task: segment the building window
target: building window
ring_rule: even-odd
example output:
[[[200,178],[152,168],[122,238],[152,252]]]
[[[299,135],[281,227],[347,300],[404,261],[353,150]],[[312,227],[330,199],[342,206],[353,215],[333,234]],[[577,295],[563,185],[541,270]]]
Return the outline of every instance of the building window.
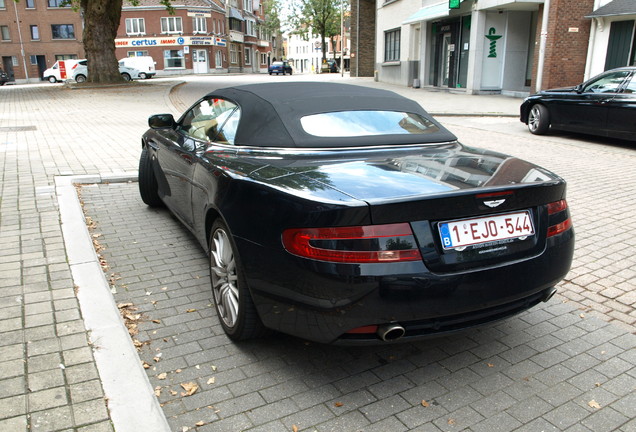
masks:
[[[241,21],[236,19],[230,18],[229,22],[230,26],[230,30],[236,31],[238,32],[242,32],[242,23]]]
[[[127,53],[127,57],[134,57],[145,56],[149,56],[149,54],[147,50],[143,50],[141,51],[128,51]]]
[[[32,65],[36,65],[38,64],[37,57],[36,55],[30,55],[30,64]]]
[[[164,68],[184,68],[184,55],[182,50],[164,50]]]
[[[35,9],[35,1],[33,0],[26,0],[25,3],[25,7],[28,9]]]
[[[267,54],[263,53],[259,56],[261,57],[260,63],[261,61],[261,65],[263,65],[267,64]]]
[[[182,22],[182,17],[161,17],[161,32],[170,34],[171,33],[183,33]]]
[[[256,36],[256,34],[255,29],[256,25],[255,21],[251,20],[246,20],[246,35],[251,36]]]
[[[238,64],[238,49],[237,44],[230,44],[230,63],[234,64]]]
[[[125,22],[126,28],[126,35],[145,35],[146,31],[145,30],[145,22],[144,18],[126,18]]]
[[[48,7],[53,8],[70,8],[71,6],[71,2],[67,0],[48,0]]]
[[[400,60],[400,36],[401,30],[399,29],[389,31],[385,32],[385,36],[384,40],[385,44],[384,51],[384,62],[391,62]]]
[[[5,1],[6,0],[0,0],[0,9],[4,9],[6,8]]]
[[[60,60],[76,59],[79,57],[75,54],[64,54],[60,55],[55,55],[55,61]]]
[[[222,53],[223,55],[222,51],[218,50],[215,54],[215,66],[217,69],[222,68],[223,57]]]
[[[203,17],[194,17],[193,20],[193,32],[194,34],[201,33],[207,33],[207,22],[205,18]]]
[[[245,65],[251,65],[251,48],[247,47],[249,48],[245,48],[244,52],[245,58]]]
[[[9,31],[9,27],[5,25],[1,25],[3,26],[0,26],[1,40],[5,41],[9,41],[11,40]]]
[[[57,24],[51,25],[52,35],[52,39],[75,39],[74,28],[73,24]]]
[[[251,0],[244,0],[244,10],[250,12],[250,13],[253,12],[253,1]]]
[[[38,26],[36,25],[31,25],[30,28],[31,39],[34,40],[38,40],[40,39],[39,30]]]

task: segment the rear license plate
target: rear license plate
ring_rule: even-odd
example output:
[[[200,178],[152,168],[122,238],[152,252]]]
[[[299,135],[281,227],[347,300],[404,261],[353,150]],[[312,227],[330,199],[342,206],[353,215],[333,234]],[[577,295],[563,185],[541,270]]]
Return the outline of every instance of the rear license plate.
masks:
[[[501,240],[512,239],[522,239],[534,235],[534,230],[529,211],[525,211],[491,216],[460,220],[439,223],[438,227],[441,239],[442,245],[444,249],[454,249]]]

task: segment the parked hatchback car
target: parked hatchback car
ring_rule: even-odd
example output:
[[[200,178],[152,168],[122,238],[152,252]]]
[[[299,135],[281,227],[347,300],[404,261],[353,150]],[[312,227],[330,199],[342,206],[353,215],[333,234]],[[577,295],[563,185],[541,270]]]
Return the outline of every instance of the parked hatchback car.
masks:
[[[526,98],[520,107],[520,120],[528,125],[530,132],[534,134],[545,134],[551,129],[585,133],[628,140],[636,140],[636,67],[626,67],[607,71],[577,86],[547,90]]]
[[[461,330],[514,315],[550,298],[570,268],[574,245],[574,235],[566,197],[566,182],[551,172],[515,157],[464,146],[415,102],[389,91],[342,84],[294,82],[244,85],[214,91],[201,98],[176,121],[170,113],[150,116],[149,129],[142,137],[138,187],[143,201],[150,206],[165,205],[190,229],[209,254],[211,288],[219,321],[229,337],[236,340],[257,337],[266,327],[317,342],[355,344],[414,339]]]
[[[286,61],[274,61],[268,68],[268,72],[271,76],[274,73],[278,74],[277,75],[282,73],[284,75],[289,72],[289,75],[292,75],[292,68],[290,64]]]

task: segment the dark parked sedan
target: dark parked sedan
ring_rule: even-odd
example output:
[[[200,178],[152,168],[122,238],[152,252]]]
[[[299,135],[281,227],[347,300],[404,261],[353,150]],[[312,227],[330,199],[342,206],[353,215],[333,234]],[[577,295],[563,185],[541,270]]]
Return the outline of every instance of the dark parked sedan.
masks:
[[[268,72],[271,76],[274,73],[278,75],[282,73],[284,75],[287,73],[292,76],[292,68],[290,64],[286,61],[274,61],[268,68]]]
[[[235,341],[258,336],[269,328],[318,342],[356,344],[413,339],[469,328],[516,314],[549,299],[570,268],[574,243],[564,181],[550,171],[510,156],[464,146],[415,102],[388,91],[333,83],[273,83],[240,86],[213,91],[198,101],[176,121],[170,113],[149,117],[150,130],[143,134],[138,183],[143,201],[150,206],[166,205],[192,232],[209,253],[211,288],[220,322],[226,333]]]
[[[610,70],[574,87],[546,90],[525,99],[521,106],[520,120],[528,125],[529,130],[534,134],[545,134],[551,129],[577,132],[629,140],[636,140],[636,67],[627,67]]]

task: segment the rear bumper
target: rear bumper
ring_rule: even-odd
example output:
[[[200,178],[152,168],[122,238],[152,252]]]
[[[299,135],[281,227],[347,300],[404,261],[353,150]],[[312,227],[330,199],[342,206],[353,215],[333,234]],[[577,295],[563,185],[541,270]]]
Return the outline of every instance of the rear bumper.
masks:
[[[351,335],[346,332],[356,328],[398,322],[405,330],[405,336],[400,340],[414,340],[461,330],[505,318],[530,308],[545,299],[556,284],[564,278],[570,268],[574,247],[574,232],[570,230],[548,240],[546,247],[539,255],[512,263],[450,274],[431,273],[421,262],[363,265],[342,265],[309,261],[266,250],[252,243],[237,240],[245,268],[248,284],[261,319],[267,327],[302,338],[323,343],[354,344],[371,344],[381,342],[373,333]]]

